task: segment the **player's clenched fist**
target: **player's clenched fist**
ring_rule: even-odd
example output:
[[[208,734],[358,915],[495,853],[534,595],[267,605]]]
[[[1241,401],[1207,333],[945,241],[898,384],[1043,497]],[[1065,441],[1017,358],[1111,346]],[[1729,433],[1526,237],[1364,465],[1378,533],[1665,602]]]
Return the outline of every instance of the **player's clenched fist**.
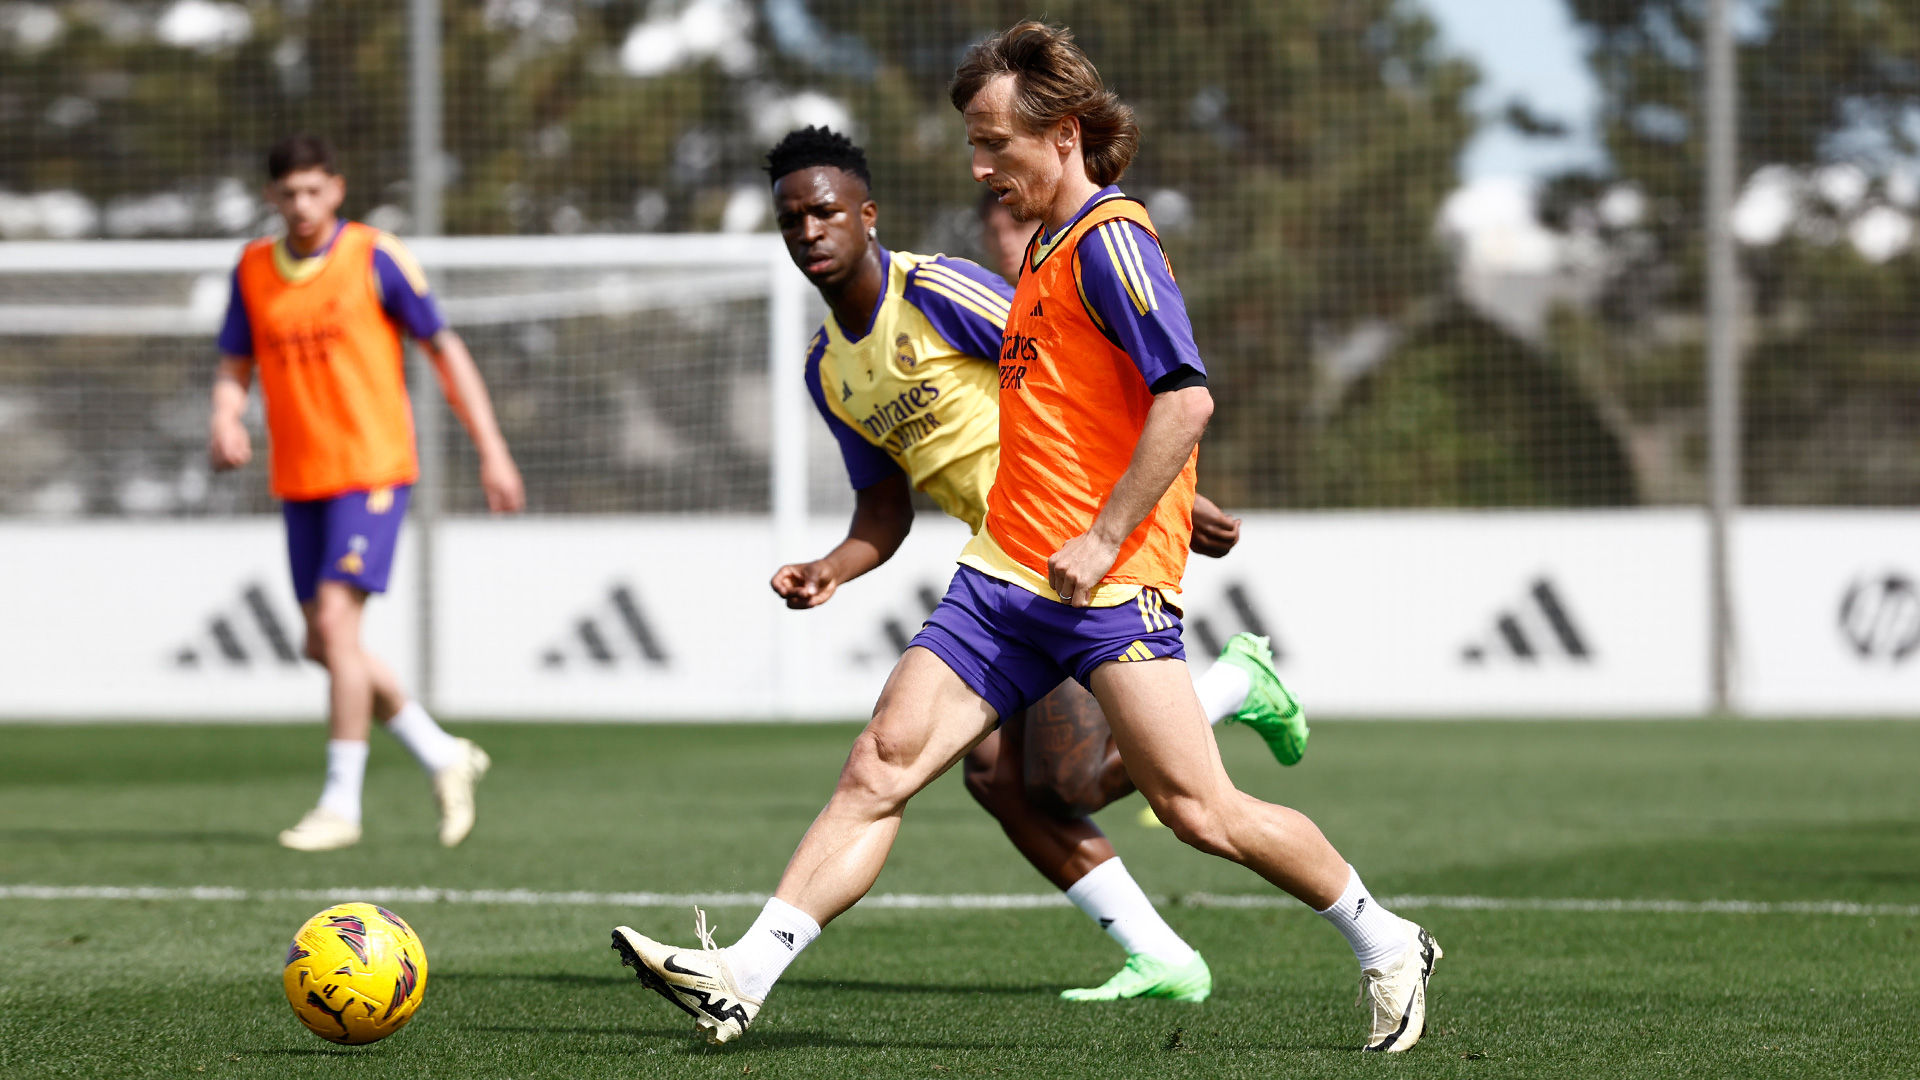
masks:
[[[209,457],[214,470],[225,471],[246,465],[251,459],[251,437],[242,423],[218,423],[211,428],[209,443]]]
[[[1227,514],[1215,503],[1203,496],[1196,495],[1191,515],[1192,527],[1190,547],[1193,552],[1211,558],[1221,558],[1238,543],[1241,520]]]
[[[806,563],[788,564],[777,570],[770,583],[773,590],[785,600],[788,608],[797,610],[811,608],[826,602],[836,591],[839,581],[828,560],[823,559]]]

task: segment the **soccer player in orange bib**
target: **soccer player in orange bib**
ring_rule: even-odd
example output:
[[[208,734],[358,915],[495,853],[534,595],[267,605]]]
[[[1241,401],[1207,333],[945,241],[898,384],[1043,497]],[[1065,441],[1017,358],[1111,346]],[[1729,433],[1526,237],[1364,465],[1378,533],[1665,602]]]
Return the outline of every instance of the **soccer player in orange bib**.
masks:
[[[479,453],[482,485],[491,510],[514,513],[523,503],[522,481],[495,421],[486,389],[463,342],[444,322],[417,262],[393,236],[337,216],[346,190],[329,146],[317,137],[299,134],[269,151],[266,196],[285,222],[285,235],[248,244],[233,275],[232,296],[219,340],[222,361],[213,387],[209,450],[215,469],[235,469],[250,462],[253,448],[242,418],[253,374],[259,372],[269,438],[271,490],[283,503],[292,580],[305,620],[307,656],[327,669],[331,681],[326,780],[316,806],[278,838],[285,847],[312,852],[347,847],[361,839],[361,792],[373,716],[412,753],[430,778],[440,812],[439,840],[452,847],[467,837],[475,821],[474,789],[491,764],[481,748],[442,729],[403,689],[391,669],[361,645],[360,629],[366,597],[385,590],[417,465],[401,332],[418,339],[432,358],[450,406],[466,427]]]
[[[999,356],[1000,459],[983,526],[966,549],[950,590],[898,662],[829,802],[811,825],[758,919],[731,948],[715,948],[703,915],[696,922],[702,948],[676,949],[621,926],[613,943],[649,986],[686,1011],[717,1042],[740,1035],[794,956],[871,888],[898,832],[905,803],[1009,716],[1072,676],[1098,698],[1130,775],[1160,817],[1184,842],[1247,867],[1326,917],[1353,946],[1371,1013],[1368,1051],[1404,1051],[1423,1033],[1427,981],[1441,950],[1427,931],[1385,909],[1308,817],[1238,792],[1224,769],[1184,661],[1177,596],[1188,549],[1197,447],[1213,407],[1182,300],[1143,208],[1114,187],[1138,145],[1136,123],[1065,30],[1027,21],[970,49],[951,88],[973,149],[973,172],[1019,217],[1044,224],[1028,247]]]
[[[968,260],[889,250],[880,242],[866,154],[842,134],[810,126],[790,133],[767,154],[777,220],[790,256],[830,308],[808,351],[804,379],[818,412],[835,437],[857,500],[846,538],[822,558],[782,566],[769,583],[791,608],[804,611],[827,603],[838,589],[893,557],[913,524],[912,488],[927,492],[945,513],[978,529],[998,462],[998,355],[1013,289],[1000,276]],[[1127,952],[1123,968],[1099,986],[1069,989],[1061,996],[1077,1002],[1151,996],[1198,1003],[1211,993],[1212,977],[1205,960],[1161,917],[1089,815],[1134,790],[1095,700],[1069,678],[1030,708],[1001,715],[999,730],[975,747],[965,762],[965,785],[1035,868]],[[1309,735],[1302,713],[1274,672],[1266,639],[1238,633],[1195,683],[1212,722],[1244,722],[1265,737],[1283,765],[1299,761]],[[1238,539],[1238,521],[1196,496],[1194,551],[1223,557]],[[1015,278],[1028,229],[1013,256]]]

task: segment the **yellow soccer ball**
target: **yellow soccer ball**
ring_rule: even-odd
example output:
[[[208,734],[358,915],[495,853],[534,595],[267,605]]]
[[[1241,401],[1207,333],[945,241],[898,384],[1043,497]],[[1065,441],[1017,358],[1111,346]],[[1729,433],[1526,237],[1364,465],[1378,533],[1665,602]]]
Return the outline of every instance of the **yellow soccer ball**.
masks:
[[[423,943],[405,921],[387,909],[366,903],[347,903],[331,907],[313,916],[298,930],[289,946],[283,972],[284,991],[297,1018],[318,1036],[340,1044],[369,1044],[390,1035],[409,1022],[423,999],[428,970]]]

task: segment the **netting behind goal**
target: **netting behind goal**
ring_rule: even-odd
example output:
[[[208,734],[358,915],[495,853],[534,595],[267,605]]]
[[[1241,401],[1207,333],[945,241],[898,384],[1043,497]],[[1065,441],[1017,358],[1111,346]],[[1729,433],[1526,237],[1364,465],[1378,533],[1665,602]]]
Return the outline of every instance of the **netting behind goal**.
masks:
[[[772,510],[776,437],[794,438],[792,412],[777,423],[775,394],[796,395],[811,297],[771,238],[452,239],[417,244],[449,321],[468,343],[492,393],[501,427],[525,476],[530,513],[766,513]],[[234,476],[213,475],[205,457],[208,393],[235,244],[17,245],[0,273],[0,459],[0,512],[39,517],[146,515],[195,516],[269,511],[258,392],[248,412],[259,461]],[[485,511],[472,445],[430,379],[414,379],[424,461],[438,475],[442,507],[450,514]],[[816,509],[845,503],[836,458],[817,422],[802,414]]]

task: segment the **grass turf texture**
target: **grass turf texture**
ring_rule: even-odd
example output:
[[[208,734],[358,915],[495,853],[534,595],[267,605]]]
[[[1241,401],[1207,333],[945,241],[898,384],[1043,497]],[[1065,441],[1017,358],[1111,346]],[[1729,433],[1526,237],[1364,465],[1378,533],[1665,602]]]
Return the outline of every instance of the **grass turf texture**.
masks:
[[[1217,992],[1209,1003],[1063,1004],[1059,988],[1097,983],[1119,965],[1118,950],[1075,911],[853,910],[795,965],[746,1039],[720,1050],[691,1041],[687,1018],[638,986],[606,946],[614,922],[690,943],[690,911],[604,907],[395,903],[427,942],[431,965],[425,1003],[411,1027],[370,1048],[335,1048],[301,1029],[281,999],[278,971],[287,938],[320,901],[44,901],[0,898],[0,1076],[543,1077],[1254,1077],[1914,1076],[1920,1048],[1910,1016],[1920,1001],[1920,917],[1411,910],[1444,944],[1425,1041],[1390,1061],[1356,1053],[1365,1019],[1352,1005],[1355,965],[1339,936],[1306,910],[1163,909],[1214,966]],[[830,787],[853,728],[466,726],[495,756],[474,838],[451,853],[436,847],[426,782],[394,743],[377,740],[367,785],[367,840],[350,851],[309,856],[278,850],[272,836],[308,807],[320,781],[321,737],[312,728],[0,726],[0,885],[232,885],[252,890],[384,886],[672,891],[765,891]],[[1321,724],[1304,765],[1281,772],[1247,731],[1221,732],[1228,768],[1246,789],[1310,813],[1381,894],[1920,904],[1920,725],[1861,723],[1592,723]],[[877,893],[1046,893],[951,775],[915,802]],[[1137,795],[1102,816],[1134,875],[1154,894],[1264,892],[1256,878],[1136,824]],[[728,943],[753,916],[735,906],[710,912]]]

